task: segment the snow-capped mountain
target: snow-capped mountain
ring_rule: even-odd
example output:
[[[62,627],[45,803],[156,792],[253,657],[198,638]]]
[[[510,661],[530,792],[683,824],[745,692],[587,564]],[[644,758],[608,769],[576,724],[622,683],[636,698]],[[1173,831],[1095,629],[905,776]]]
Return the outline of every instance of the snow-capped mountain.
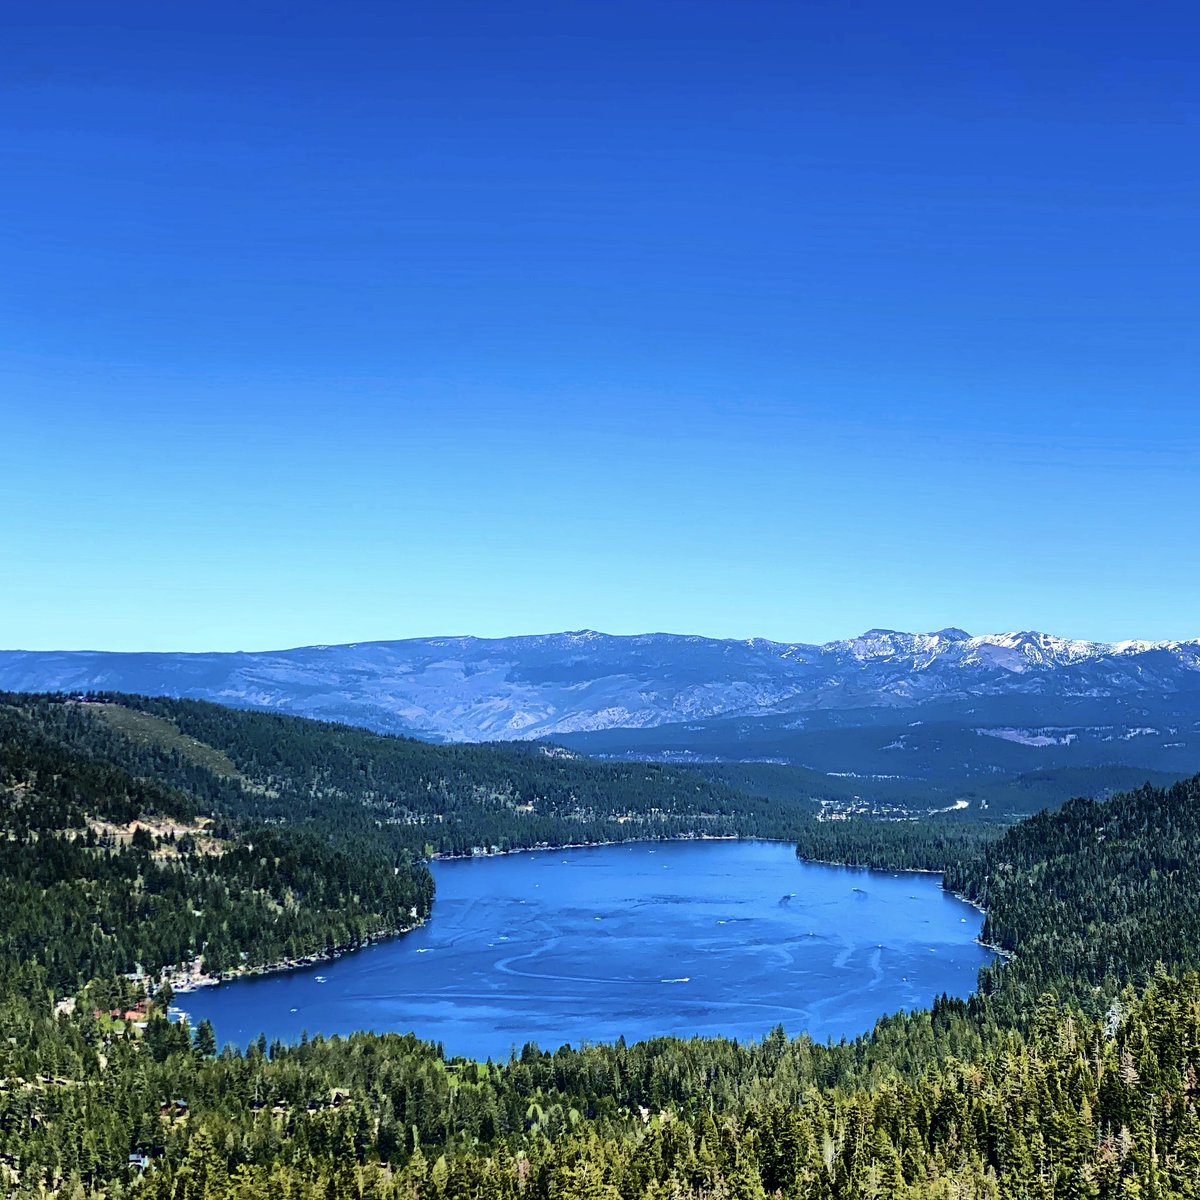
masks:
[[[820,645],[659,634],[616,636],[587,631],[497,639],[453,637],[312,647],[261,653],[205,654],[0,651],[0,688],[11,690],[114,690],[202,698],[239,706],[265,708],[442,740],[522,739],[733,720],[771,723],[821,713],[843,725],[878,723],[880,710],[911,710],[908,722],[930,707],[964,716],[986,699],[1017,701],[1025,722],[1054,723],[1068,703],[1087,700],[1098,721],[1134,703],[1152,716],[1164,707],[1189,713],[1200,701],[1200,641],[1103,643],[1065,639],[1033,631],[974,636],[949,627],[929,634],[873,629],[859,637]]]

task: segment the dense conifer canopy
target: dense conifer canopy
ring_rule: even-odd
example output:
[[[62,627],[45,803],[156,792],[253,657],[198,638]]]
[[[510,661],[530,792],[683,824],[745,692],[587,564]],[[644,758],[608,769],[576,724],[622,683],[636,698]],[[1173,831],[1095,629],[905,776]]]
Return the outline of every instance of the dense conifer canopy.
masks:
[[[1200,1197],[1200,900],[1200,779],[1067,806],[1002,833],[920,823],[813,823],[806,812],[662,767],[599,764],[530,747],[437,747],[292,719],[169,700],[0,696],[0,1033],[0,1168],[8,1193],[182,1200],[217,1197],[541,1200],[794,1197],[798,1200]],[[162,968],[199,956],[209,971],[228,971],[355,944],[421,919],[433,901],[428,852],[697,833],[791,835],[805,856],[946,870],[946,883],[987,908],[986,936],[1011,953],[969,998],[883,1019],[871,1036],[831,1047],[775,1032],[760,1043],[667,1039],[546,1052],[532,1045],[500,1064],[452,1060],[410,1036],[366,1034],[218,1053],[212,1031],[166,1020],[167,993],[146,996]]]

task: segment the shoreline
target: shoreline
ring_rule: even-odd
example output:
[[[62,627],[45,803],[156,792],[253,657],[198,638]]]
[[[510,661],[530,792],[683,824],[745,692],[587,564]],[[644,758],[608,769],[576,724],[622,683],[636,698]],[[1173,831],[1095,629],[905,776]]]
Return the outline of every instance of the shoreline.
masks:
[[[430,858],[429,862],[464,861],[479,860],[529,853],[554,852],[576,849],[589,849],[643,844],[671,844],[681,842],[706,841],[763,841],[778,844],[789,844],[789,839],[762,837],[745,837],[735,834],[724,835],[704,834],[684,834],[675,836],[634,838],[577,843],[549,844],[498,850],[483,850],[479,853],[435,853]]]
[[[798,856],[800,861],[879,873],[937,875],[944,877],[946,872],[928,868],[904,868],[897,870],[860,864]],[[990,951],[1006,962],[1014,958],[1016,952],[977,937],[973,940],[981,947]],[[982,903],[971,899],[959,892],[947,889],[943,887],[943,891],[987,917],[987,909]]]
[[[424,926],[433,915],[432,906],[429,917],[415,920],[410,924],[379,932],[354,946],[341,946],[271,963],[240,967],[213,975],[195,968],[188,970],[164,970],[155,988],[156,993],[165,984],[169,984],[174,995],[186,995],[202,989],[243,979],[288,973],[339,959],[345,955],[378,943],[393,940]],[[465,854],[435,853],[428,862],[465,862],[524,854],[558,852],[577,849],[595,849],[627,845],[668,844],[703,841],[722,842],[732,841],[761,842],[777,845],[795,844],[789,839],[754,836],[703,834],[687,834],[670,837],[654,837],[522,847]],[[796,854],[798,862],[897,876],[906,874],[944,876],[944,871],[928,868],[892,868],[859,863],[813,858]],[[1006,960],[1013,958],[1013,953],[976,937],[974,942]],[[986,915],[986,909],[980,904],[954,892],[948,892],[954,897]]]
[[[392,940],[422,927],[427,919],[417,919],[411,924],[380,931],[353,946],[341,946],[271,963],[245,966],[214,974],[195,969],[188,971],[165,969],[155,988],[156,993],[165,985],[169,985],[173,995],[185,995],[207,988],[243,979],[291,972],[333,961],[371,945]]]
[[[990,950],[1007,962],[1015,957],[1016,951],[1008,950],[995,943],[985,941],[980,938],[976,938],[977,943]],[[983,903],[969,898],[957,892],[951,892],[955,897],[980,912],[986,917],[987,909]]]
[[[706,834],[685,834],[671,837],[652,837],[552,845],[541,845],[475,853],[436,853],[430,857],[429,862],[443,862],[480,860],[520,854],[650,844],[673,844],[681,842],[718,841],[762,842],[777,845],[796,845],[792,838],[776,838],[763,835],[746,836],[735,834],[722,835]],[[797,860],[801,862],[885,874],[905,875],[910,874],[944,876],[944,870],[929,868],[875,866],[869,864],[809,857],[796,854]]]
[[[429,918],[424,918],[407,925],[379,932],[354,946],[343,946],[264,964],[244,966],[214,974],[197,969],[166,968],[160,975],[154,991],[168,983],[174,995],[186,995],[199,990],[242,979],[288,973],[332,961],[374,944],[393,940],[422,927]],[[434,853],[428,862],[440,862],[481,860],[528,853],[557,852],[573,849],[588,849],[650,843],[663,844],[697,841],[763,841],[775,844],[788,844],[788,840],[762,837],[744,838],[739,835],[688,834],[671,837],[632,838],[612,841],[542,845],[466,854]]]
[[[945,871],[929,868],[900,868],[881,866],[873,866],[868,864],[808,857],[797,854],[797,859],[802,862],[885,874],[902,875],[909,874],[932,875],[944,876]]]

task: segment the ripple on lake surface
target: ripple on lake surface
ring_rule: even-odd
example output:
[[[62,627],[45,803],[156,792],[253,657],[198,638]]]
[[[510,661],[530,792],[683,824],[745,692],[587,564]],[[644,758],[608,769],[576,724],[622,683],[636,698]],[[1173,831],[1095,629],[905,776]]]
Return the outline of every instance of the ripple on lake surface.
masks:
[[[545,1047],[670,1034],[759,1038],[775,1025],[822,1040],[866,1032],[884,1013],[927,1006],[938,994],[967,995],[991,954],[977,943],[982,914],[941,891],[938,876],[880,873],[797,862],[791,846],[765,842],[683,842],[546,852],[434,864],[437,892],[432,921],[413,933],[311,968],[225,984],[178,998],[194,1022],[208,1017],[222,1040],[244,1045],[264,1031],[269,1039],[298,1040],[301,1034],[399,1031],[442,1042],[449,1054],[498,1058],[532,1040]]]

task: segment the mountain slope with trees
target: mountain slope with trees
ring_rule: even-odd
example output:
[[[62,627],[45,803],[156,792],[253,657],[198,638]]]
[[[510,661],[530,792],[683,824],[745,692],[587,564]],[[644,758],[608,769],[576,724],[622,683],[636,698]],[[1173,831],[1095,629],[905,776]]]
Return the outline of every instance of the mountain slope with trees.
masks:
[[[91,978],[139,970],[151,975],[198,960],[209,975],[356,947],[365,940],[404,929],[428,915],[434,888],[424,860],[433,854],[652,837],[759,835],[783,837],[801,821],[795,804],[752,797],[668,767],[597,763],[538,746],[444,747],[296,718],[226,709],[206,703],[110,696],[78,698],[0,694],[0,912],[0,947],[14,960],[37,959],[60,994]]]
[[[1016,954],[1007,966],[985,970],[984,986],[1010,997],[1039,993],[1051,988],[1081,999],[1110,996],[1125,982],[1146,983],[1162,965],[1173,972],[1200,964],[1200,780],[1199,776],[1162,788],[1146,786],[1102,803],[1076,799],[1057,811],[1039,814],[1017,825],[973,857],[948,865],[944,884],[987,909],[982,938]]]
[[[918,816],[966,800],[976,816],[1005,822],[1079,795],[1100,796],[1150,780],[1161,785],[1194,771],[1200,761],[1200,641],[1097,643],[1027,631],[977,636],[952,628],[923,634],[874,629],[854,638],[817,645],[657,634],[614,636],[588,631],[496,639],[449,637],[308,647],[258,653],[147,654],[0,651],[0,689],[106,690],[211,700],[238,707],[305,716],[449,743],[544,738],[595,758],[692,766],[726,764],[776,767],[781,781],[758,776],[757,788],[783,782],[791,794],[859,796]]]
[[[1200,943],[1195,935],[1200,777],[1164,789],[1146,788],[1100,803],[1080,800],[975,846],[903,823],[805,825],[800,851],[943,859],[948,883],[988,906],[988,932],[1013,953],[972,997],[882,1019],[871,1036],[826,1047],[776,1031],[758,1043],[669,1039],[545,1051],[531,1045],[502,1063],[452,1060],[410,1036],[369,1034],[217,1052],[211,1027],[174,1024],[131,971],[137,955],[165,955],[171,938],[215,938],[231,955],[267,953],[295,906],[300,940],[424,895],[416,842],[447,822],[408,819],[448,810],[484,828],[518,828],[530,797],[565,828],[586,828],[617,810],[600,807],[601,789],[628,780],[619,815],[700,819],[729,801],[728,819],[785,819],[677,771],[590,775],[593,765],[531,749],[438,761],[403,742],[276,717],[109,697],[101,703],[9,695],[0,699],[0,773],[6,828],[0,935],[0,1181],[11,1196],[69,1195],[74,1200],[644,1200],[1198,1200],[1200,1193]]]
[[[166,779],[231,813],[265,822],[306,822],[327,831],[344,831],[348,825],[423,853],[465,854],[473,850],[527,848],[539,845],[688,835],[789,837],[797,819],[813,810],[799,798],[759,797],[683,769],[654,764],[600,763],[557,747],[518,743],[440,745],[297,717],[234,709],[206,702],[92,693],[85,702],[50,695],[36,699],[37,720],[53,721],[57,736],[136,772]]]
[[[0,713],[0,956],[12,962],[37,961],[46,971],[46,983],[60,995],[93,978],[141,971],[152,977],[201,957],[207,974],[358,945],[367,938],[397,931],[428,915],[433,890],[429,870],[401,845],[366,836],[366,829],[330,813],[325,823],[255,823],[233,794],[181,761],[154,775],[132,770],[93,714],[62,703],[4,697]]]

